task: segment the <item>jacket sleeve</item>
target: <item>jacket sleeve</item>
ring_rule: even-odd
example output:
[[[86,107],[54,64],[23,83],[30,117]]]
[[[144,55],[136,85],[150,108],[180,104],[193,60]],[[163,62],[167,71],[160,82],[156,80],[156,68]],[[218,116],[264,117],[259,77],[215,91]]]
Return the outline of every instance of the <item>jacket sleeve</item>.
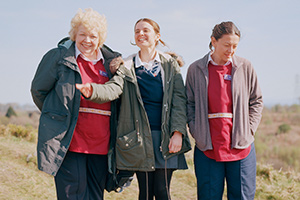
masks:
[[[54,87],[56,83],[57,79],[57,64],[58,60],[60,57],[60,50],[57,48],[51,50],[44,55],[38,67],[34,77],[31,84],[31,94],[34,102],[40,111],[42,110],[43,104],[45,99],[47,95]]]
[[[172,101],[171,108],[171,115],[170,119],[172,120],[170,122],[171,128],[170,130],[172,134],[174,131],[178,131],[182,133],[184,137],[187,136],[186,124],[187,120],[186,113],[186,97],[184,84],[180,70],[178,65],[176,61],[174,60],[173,64],[175,68],[174,80],[173,85]]]
[[[187,73],[186,80],[186,84],[185,89],[186,87],[187,103],[187,121],[189,129],[189,131],[193,137],[194,134],[195,126],[195,105],[194,86],[194,74],[192,70],[192,67],[190,66]]]
[[[257,75],[252,66],[251,67],[252,72],[249,74],[251,74],[250,83],[251,84],[250,87],[249,106],[249,114],[250,128],[253,135],[254,135],[257,129],[261,119],[262,115],[263,106],[263,102],[262,95],[260,87],[258,83]]]
[[[127,70],[125,66],[123,65],[122,64],[118,70],[117,70],[115,74],[109,81],[104,84],[100,84],[92,83],[91,84],[93,88],[93,92],[91,97],[87,99],[89,100],[99,104],[115,100],[116,99],[123,93],[124,80],[125,74],[124,70]]]

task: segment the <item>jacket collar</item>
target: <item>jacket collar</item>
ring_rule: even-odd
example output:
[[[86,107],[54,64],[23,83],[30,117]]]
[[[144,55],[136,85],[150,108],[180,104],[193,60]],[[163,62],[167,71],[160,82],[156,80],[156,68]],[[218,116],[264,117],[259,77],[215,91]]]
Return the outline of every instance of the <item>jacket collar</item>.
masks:
[[[67,66],[76,71],[80,72],[78,67],[75,55],[75,42],[70,40],[69,38],[65,38],[59,42],[58,46],[65,49],[66,53],[62,56],[62,58],[60,62],[61,63]],[[108,47],[105,45],[103,45],[100,49],[105,61],[104,66],[107,72],[110,79],[112,76],[112,75],[110,71],[109,64],[112,59],[116,57],[121,56],[121,54],[113,51]]]
[[[216,64],[212,58],[212,52],[210,53],[209,54],[207,65],[209,64],[210,61],[213,65],[218,65],[217,62]],[[231,60],[228,60],[225,64],[225,66],[231,64],[232,62],[232,58],[229,59]]]
[[[64,48],[63,50],[67,51],[65,53],[62,57],[61,61],[58,61],[61,63],[67,66],[76,71],[79,71],[79,68],[78,68],[75,56],[75,42],[69,41],[68,41],[62,45],[60,43],[59,47]]]
[[[105,45],[103,45],[100,49],[105,61],[104,65],[105,69],[108,74],[108,77],[111,78],[113,76],[110,70],[110,69],[109,65],[112,60],[117,57],[121,56],[121,54],[113,51],[107,46]]]
[[[210,53],[211,52],[207,53],[201,60],[200,58],[200,62],[198,66],[198,67],[203,70],[208,67],[208,64]],[[234,55],[233,54],[232,61],[232,67],[236,69],[242,64],[238,56]]]
[[[136,59],[136,55],[138,54],[133,54],[124,59],[124,64],[126,68],[131,72],[126,74],[125,75],[125,76],[128,81],[135,82],[136,78],[135,73],[135,64],[134,59]],[[161,75],[164,77],[163,84],[165,84],[165,80],[168,80],[171,74],[167,68],[167,62],[171,57],[171,56],[158,50],[157,51],[157,55],[158,55],[161,62],[162,71],[160,72],[164,75]]]

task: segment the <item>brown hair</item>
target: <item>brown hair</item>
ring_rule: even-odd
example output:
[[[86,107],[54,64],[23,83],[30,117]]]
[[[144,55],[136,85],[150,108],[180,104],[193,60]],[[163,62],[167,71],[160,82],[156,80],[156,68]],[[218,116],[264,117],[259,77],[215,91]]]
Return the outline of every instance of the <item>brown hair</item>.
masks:
[[[156,34],[160,33],[160,28],[158,24],[154,21],[148,18],[142,18],[138,20],[135,24],[134,29],[138,23],[144,21],[150,24],[153,28]],[[156,44],[157,46],[159,41],[163,46],[167,46],[166,45],[160,38],[159,40]]]
[[[213,37],[217,40],[221,38],[223,35],[230,34],[234,34],[238,36],[240,39],[241,35],[241,34],[239,30],[235,25],[233,22],[229,21],[227,22],[223,22],[214,26],[211,37]],[[210,41],[209,47],[212,51],[212,44]]]

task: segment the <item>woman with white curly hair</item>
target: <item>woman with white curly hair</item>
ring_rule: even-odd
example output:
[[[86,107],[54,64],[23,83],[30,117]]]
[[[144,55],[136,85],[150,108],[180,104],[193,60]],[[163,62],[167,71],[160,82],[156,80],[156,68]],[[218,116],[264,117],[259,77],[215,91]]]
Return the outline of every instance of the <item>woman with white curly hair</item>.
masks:
[[[87,9],[83,11],[80,9],[74,17],[71,22],[70,38],[63,39],[58,45],[58,47],[51,50],[44,56],[39,65],[32,83],[31,90],[32,96],[35,103],[41,112],[40,122],[38,134],[38,143],[37,147],[38,157],[38,168],[43,171],[55,177],[56,190],[58,199],[103,199],[103,195],[107,176],[108,166],[108,160],[107,156],[110,146],[110,135],[115,133],[116,121],[116,101],[99,104],[89,101],[82,97],[80,91],[76,89],[75,84],[92,82],[102,84],[108,81],[112,76],[109,68],[110,60],[121,55],[113,51],[103,44],[106,38],[107,33],[106,18],[92,9]]]

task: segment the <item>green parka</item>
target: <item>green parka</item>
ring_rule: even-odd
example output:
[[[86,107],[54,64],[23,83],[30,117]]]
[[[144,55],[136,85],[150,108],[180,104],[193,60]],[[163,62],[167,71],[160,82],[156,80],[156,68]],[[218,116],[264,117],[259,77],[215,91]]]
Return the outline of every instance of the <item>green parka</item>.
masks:
[[[80,91],[75,88],[75,83],[82,83],[80,72],[75,57],[75,43],[65,38],[58,47],[51,50],[44,55],[39,65],[31,85],[31,92],[33,100],[36,105],[41,112],[38,134],[37,154],[38,162],[38,168],[43,171],[51,175],[55,176],[62,163],[70,144],[77,121],[79,111],[81,94]],[[113,77],[109,69],[109,65],[113,58],[120,56],[121,54],[114,52],[106,46],[102,46],[101,51],[105,60],[104,65],[109,77]],[[115,101],[111,103],[111,134],[115,136],[117,119],[116,116],[116,103]]]
[[[103,85],[96,84],[92,84],[93,88],[93,93],[90,99],[95,102],[102,103],[109,100],[112,100],[115,95],[120,95],[120,107],[118,120],[115,155],[116,155],[116,162],[118,170],[143,171],[151,171],[155,170],[155,161],[150,127],[147,115],[143,103],[135,73],[135,68],[133,60],[133,56],[131,56],[121,65],[116,74],[110,81]],[[175,155],[185,153],[191,149],[190,142],[187,133],[186,125],[187,121],[186,112],[186,97],[184,84],[177,61],[168,54],[160,53],[160,58],[162,63],[162,67],[164,71],[164,88],[161,131],[161,150],[164,158],[167,159]],[[171,136],[174,131],[180,131],[183,135],[183,140],[182,149],[176,154],[169,153],[168,147]],[[118,94],[120,87],[123,92]],[[112,96],[108,97],[110,93]]]

